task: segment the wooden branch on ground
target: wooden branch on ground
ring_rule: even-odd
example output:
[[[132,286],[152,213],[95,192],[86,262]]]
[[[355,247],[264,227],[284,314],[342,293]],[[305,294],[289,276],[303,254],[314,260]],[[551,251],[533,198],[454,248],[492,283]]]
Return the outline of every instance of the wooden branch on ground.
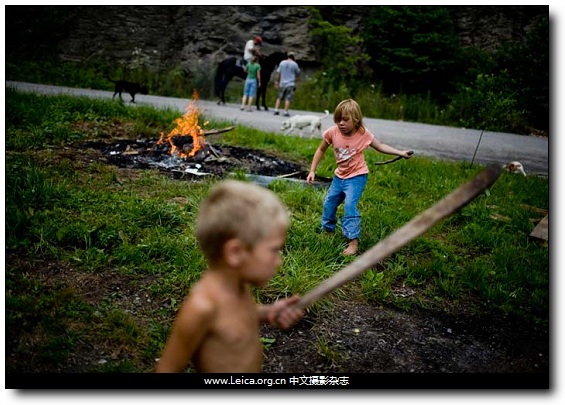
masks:
[[[203,131],[203,135],[205,136],[217,134],[231,131],[232,130],[236,128],[233,126],[229,127],[228,127],[221,129],[211,130],[207,131]]]

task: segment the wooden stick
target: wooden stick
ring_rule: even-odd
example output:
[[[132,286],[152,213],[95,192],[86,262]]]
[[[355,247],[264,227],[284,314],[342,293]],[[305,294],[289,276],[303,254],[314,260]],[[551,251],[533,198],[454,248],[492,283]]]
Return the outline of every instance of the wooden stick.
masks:
[[[425,232],[438,222],[463,207],[496,181],[502,169],[498,164],[489,167],[469,181],[458,188],[437,203],[420,214],[363,254],[353,262],[300,298],[295,307],[303,309],[348,282],[404,246]]]
[[[275,176],[278,178],[283,178],[290,177],[292,176],[300,173],[301,172],[298,171],[294,172],[286,174]]]
[[[232,130],[236,127],[232,126],[231,127],[227,127],[222,129],[217,129],[213,130],[203,131],[203,135],[205,136],[217,134],[227,132]]]
[[[384,161],[376,162],[373,164],[378,165],[383,165],[395,162],[405,157],[401,156],[397,156],[397,157]],[[412,156],[414,153],[414,151],[409,151],[409,155]]]

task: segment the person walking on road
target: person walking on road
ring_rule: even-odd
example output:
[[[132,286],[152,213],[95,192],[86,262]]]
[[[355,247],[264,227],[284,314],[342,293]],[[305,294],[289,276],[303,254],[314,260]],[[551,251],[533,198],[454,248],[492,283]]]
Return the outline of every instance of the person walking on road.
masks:
[[[244,93],[242,97],[242,101],[240,109],[243,111],[246,103],[246,99],[248,99],[248,112],[252,112],[252,102],[257,90],[258,86],[260,86],[261,81],[261,77],[260,73],[261,67],[257,62],[258,58],[254,56],[248,65],[243,68],[247,73],[247,77],[244,86]]]
[[[295,87],[296,77],[300,72],[299,66],[296,62],[294,53],[289,52],[286,60],[282,61],[276,71],[276,75],[274,85],[279,90],[275,105],[275,110],[274,115],[279,115],[279,108],[281,100],[285,99],[284,110],[284,116],[290,116],[289,111],[290,105],[296,89]]]

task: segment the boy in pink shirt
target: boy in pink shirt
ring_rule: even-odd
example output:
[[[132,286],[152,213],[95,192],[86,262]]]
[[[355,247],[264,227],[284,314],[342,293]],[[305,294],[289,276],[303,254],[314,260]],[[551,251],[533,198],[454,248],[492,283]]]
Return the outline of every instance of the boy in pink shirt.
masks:
[[[343,234],[349,241],[347,248],[343,251],[343,255],[353,255],[357,254],[361,227],[361,218],[357,206],[366,185],[369,170],[363,155],[364,148],[371,147],[381,153],[400,156],[408,159],[412,156],[409,150],[402,151],[380,142],[363,126],[361,108],[357,102],[349,98],[339,103],[334,112],[334,126],[325,131],[323,135],[323,140],[315,152],[307,179],[307,183],[313,184],[315,176],[315,171],[328,147],[332,145],[337,165],[333,179],[324,201],[321,225],[323,230],[334,233],[336,227],[337,219],[336,215],[338,206],[344,201],[344,214],[341,220]]]

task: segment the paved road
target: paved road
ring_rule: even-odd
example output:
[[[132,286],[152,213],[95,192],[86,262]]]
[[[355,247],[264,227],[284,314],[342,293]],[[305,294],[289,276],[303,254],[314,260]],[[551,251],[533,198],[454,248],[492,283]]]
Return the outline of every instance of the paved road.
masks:
[[[476,151],[474,162],[481,164],[503,164],[516,160],[522,163],[528,175],[535,175],[549,176],[548,139],[537,137],[485,131],[482,135],[480,130],[458,128],[369,118],[365,118],[364,123],[377,137],[380,141],[401,149],[412,149],[417,154],[446,160],[471,162]],[[281,133],[280,126],[285,117],[273,115],[272,111],[239,111],[239,104],[218,105],[212,101],[199,100],[198,105],[205,117],[225,120],[229,124],[240,124],[271,132]],[[73,88],[7,81],[6,85],[25,91],[50,94],[60,93],[101,98],[111,98],[114,92]],[[158,107],[169,107],[184,112],[189,100],[185,99],[147,95],[136,95],[137,105],[148,104]],[[322,120],[322,131],[333,125],[331,115]],[[313,113],[291,109],[291,115]],[[123,94],[124,100],[129,100],[129,95]],[[315,136],[320,137],[319,133]]]

